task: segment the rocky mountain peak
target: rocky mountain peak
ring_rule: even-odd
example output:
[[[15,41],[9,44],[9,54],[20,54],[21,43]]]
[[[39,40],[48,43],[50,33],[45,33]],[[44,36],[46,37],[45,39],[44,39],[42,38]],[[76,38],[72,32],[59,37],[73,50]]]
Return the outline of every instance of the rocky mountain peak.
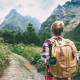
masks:
[[[6,16],[6,20],[9,16],[10,18],[14,18],[14,16],[16,16],[18,13],[15,9],[13,9],[9,12],[9,14]],[[10,16],[11,16],[11,17]]]
[[[10,12],[10,13],[14,13],[14,14],[18,12],[14,9],[13,8]]]
[[[40,24],[39,20],[35,19],[30,16],[23,16],[14,9],[13,8],[5,18],[1,24],[0,25],[1,29],[5,29],[5,28],[9,30],[16,30],[25,31],[26,30],[29,23],[33,24],[33,26],[35,29],[37,33],[41,26],[41,22]]]
[[[71,0],[72,3],[80,3],[80,0]]]
[[[80,22],[80,0],[70,0],[72,1],[68,1],[63,5],[62,6],[58,5],[57,8],[55,8],[51,14],[47,19],[47,20],[42,23],[41,26],[40,32],[41,30],[41,32],[45,29],[47,31],[49,31],[50,27],[54,21],[58,20],[62,20],[64,22],[65,26],[65,32],[69,31],[75,28]]]

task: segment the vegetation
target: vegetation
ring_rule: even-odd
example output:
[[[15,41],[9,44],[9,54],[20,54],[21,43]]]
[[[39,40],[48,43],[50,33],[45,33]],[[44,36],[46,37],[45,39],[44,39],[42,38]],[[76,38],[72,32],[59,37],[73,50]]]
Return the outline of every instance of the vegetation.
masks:
[[[5,69],[9,64],[9,56],[8,56],[10,53],[8,48],[3,42],[2,44],[3,40],[4,39],[0,38],[0,77],[1,77]]]
[[[50,33],[49,33],[44,30],[41,35],[40,38],[41,36],[41,44],[43,44],[43,42],[47,39],[51,38],[51,37]]]
[[[23,37],[25,41],[22,41],[27,44],[31,44],[34,43],[34,44],[39,46],[41,43],[40,44],[40,39],[35,30],[33,27],[33,25],[29,23],[27,29],[23,34],[24,37]]]
[[[31,45],[17,44],[16,46],[15,44],[13,48],[11,44],[10,47],[11,50],[19,55],[23,56],[24,57],[30,61],[30,63],[36,65],[37,71],[43,73],[44,74],[45,73],[45,69],[46,69],[44,65],[42,63],[41,58],[42,52],[41,47],[35,46],[33,44]]]
[[[73,80],[80,80],[80,61],[79,63],[77,72],[73,78],[75,79]]]
[[[80,50],[80,23],[79,23],[74,30],[72,30],[64,34],[64,37],[67,38],[72,39],[70,40],[74,41],[75,44],[78,50]]]
[[[2,36],[4,40],[4,42],[6,42],[10,44],[12,43],[13,45],[14,41],[14,35],[13,31],[11,32],[10,32],[6,30],[5,29],[2,33]]]
[[[25,32],[18,31],[14,31],[6,30],[0,31],[1,34],[0,35],[4,40],[5,43],[14,44],[12,45],[22,43],[30,45],[33,44],[38,46],[42,46],[42,42],[43,43],[45,39],[47,39],[51,37],[50,33],[49,33],[45,31],[43,31],[41,35],[38,35],[35,30],[35,29],[32,24],[29,23],[27,28]]]
[[[68,25],[70,21],[67,20],[64,24],[66,27]]]

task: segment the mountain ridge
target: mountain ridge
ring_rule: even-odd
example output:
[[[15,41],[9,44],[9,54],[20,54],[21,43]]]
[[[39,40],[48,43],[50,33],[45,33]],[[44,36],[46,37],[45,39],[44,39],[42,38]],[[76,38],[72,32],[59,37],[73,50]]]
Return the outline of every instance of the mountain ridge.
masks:
[[[39,32],[41,33],[44,29],[49,32],[50,32],[50,27],[54,21],[59,20],[63,21],[65,25],[65,27],[64,31],[66,32],[72,30],[79,24],[80,20],[80,2],[79,4],[80,1],[78,0],[71,0],[73,1],[69,1],[65,3],[65,4],[61,6],[62,5],[58,5],[57,8],[55,8],[49,17],[41,24],[41,28]]]
[[[40,21],[38,19],[34,18],[33,18],[30,16],[23,16],[14,9],[13,8],[5,18],[1,24],[0,25],[0,29],[9,29],[10,30],[14,27],[15,27],[14,30],[18,29],[16,30],[20,29],[21,31],[25,31],[26,30],[29,23],[33,24],[33,26],[38,33],[39,28],[40,30],[41,25]],[[12,25],[12,27],[8,26],[10,27],[6,27],[6,25]]]

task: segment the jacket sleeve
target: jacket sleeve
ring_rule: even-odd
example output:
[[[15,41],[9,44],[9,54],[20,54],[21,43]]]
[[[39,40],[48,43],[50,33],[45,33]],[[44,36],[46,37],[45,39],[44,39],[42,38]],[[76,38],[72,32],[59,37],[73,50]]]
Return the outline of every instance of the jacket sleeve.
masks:
[[[43,42],[42,53],[42,61],[46,63],[47,61],[47,57],[48,57],[50,53],[49,54],[50,50],[50,46],[51,44],[49,40],[45,40],[44,44]]]

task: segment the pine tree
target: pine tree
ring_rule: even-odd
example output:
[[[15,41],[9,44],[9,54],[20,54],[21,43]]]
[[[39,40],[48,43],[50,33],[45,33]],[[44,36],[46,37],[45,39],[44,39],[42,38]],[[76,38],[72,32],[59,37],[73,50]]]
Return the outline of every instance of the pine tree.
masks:
[[[26,39],[26,43],[29,44],[31,44],[40,45],[41,41],[40,43],[40,39],[35,30],[35,29],[31,23],[29,23],[27,29],[24,33],[24,38]]]

